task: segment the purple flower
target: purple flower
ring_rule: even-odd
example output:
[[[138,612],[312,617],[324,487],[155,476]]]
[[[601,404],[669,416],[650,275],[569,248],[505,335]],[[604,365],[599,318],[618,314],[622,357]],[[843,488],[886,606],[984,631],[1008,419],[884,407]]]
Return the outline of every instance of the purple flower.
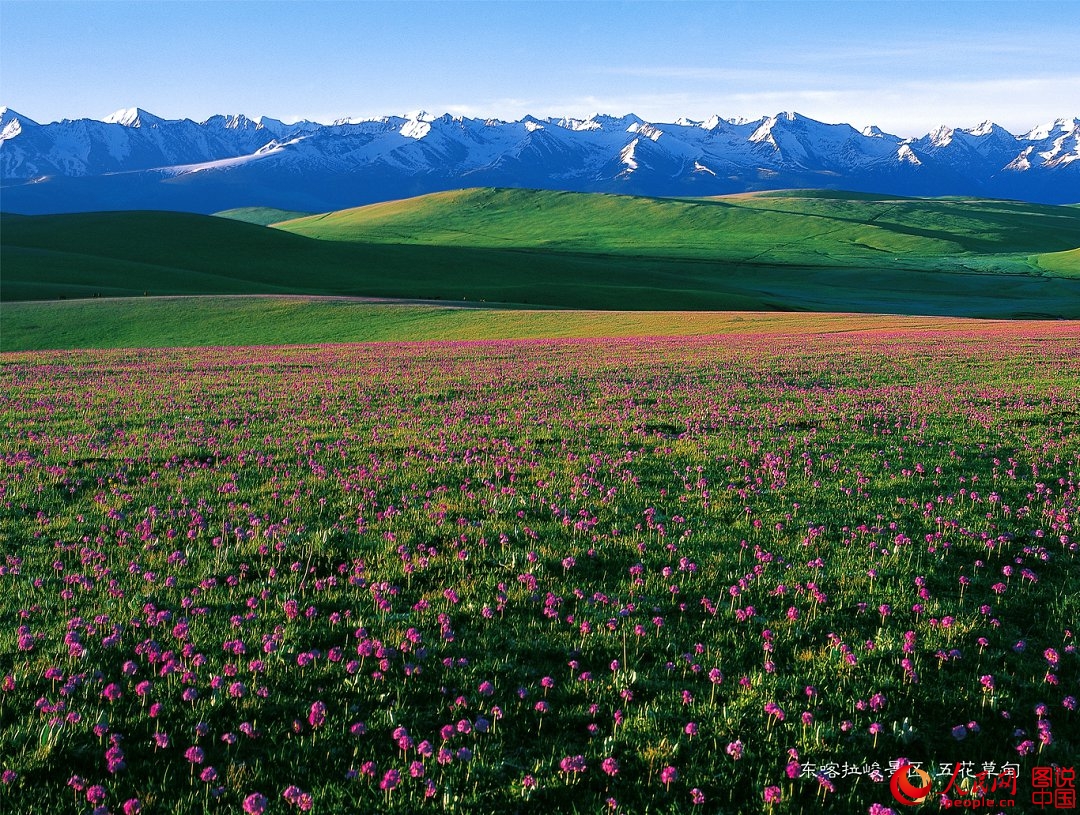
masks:
[[[262,815],[267,805],[267,800],[265,796],[260,793],[254,792],[246,797],[243,802],[243,811],[249,815]]]
[[[126,765],[124,758],[124,753],[118,745],[114,744],[105,753],[107,768],[108,773],[115,773],[125,769]]]
[[[564,773],[574,773],[585,772],[587,769],[587,765],[583,755],[578,755],[574,756],[566,756],[560,760],[560,770]]]
[[[321,701],[316,701],[311,706],[308,718],[309,723],[314,729],[325,723],[326,717],[326,705]]]
[[[781,802],[781,788],[776,785],[766,786],[763,792],[763,799],[766,804],[775,804]]]
[[[678,776],[678,770],[673,766],[670,765],[663,768],[660,775],[661,781],[667,786],[677,780]]]

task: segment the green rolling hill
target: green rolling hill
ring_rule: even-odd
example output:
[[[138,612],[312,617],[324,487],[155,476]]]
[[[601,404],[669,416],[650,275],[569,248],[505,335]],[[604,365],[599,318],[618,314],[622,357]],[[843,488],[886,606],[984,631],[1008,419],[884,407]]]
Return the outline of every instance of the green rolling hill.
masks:
[[[214,213],[215,216],[264,226],[287,220],[301,218],[311,215],[311,213],[291,211],[268,207],[243,207]]]
[[[374,243],[521,249],[709,261],[750,268],[765,266],[855,268],[877,271],[900,269],[919,271],[1039,273],[1033,255],[1080,247],[1080,221],[1072,209],[1002,201],[966,199],[915,199],[826,191],[798,191],[751,194],[714,199],[655,199],[525,190],[475,189],[431,195],[303,218],[276,224],[279,229],[320,239]]]
[[[281,221],[294,213],[255,207],[217,217],[168,212],[113,212],[47,216],[4,215],[0,221],[0,299],[6,301],[174,295],[297,295],[364,296],[604,310],[726,310],[890,313],[990,317],[1080,317],[1080,209],[972,199],[912,199],[829,192],[782,192],[709,199],[659,199],[521,190],[476,189]],[[23,347],[18,325],[41,325],[37,318],[4,319],[3,347]],[[161,319],[157,309],[145,308],[129,316],[134,319]],[[45,319],[78,319],[77,309],[64,309]],[[298,341],[317,341],[321,335],[315,327]],[[129,326],[123,331],[137,343],[138,328]]]

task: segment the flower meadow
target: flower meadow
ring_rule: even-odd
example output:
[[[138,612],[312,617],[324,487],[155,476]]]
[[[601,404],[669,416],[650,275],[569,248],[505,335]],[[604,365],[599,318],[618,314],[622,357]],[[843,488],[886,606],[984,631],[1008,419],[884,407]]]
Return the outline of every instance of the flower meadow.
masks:
[[[1072,765],[1080,751],[1075,625],[1080,621],[1076,523],[1080,461],[1080,337],[1074,324],[952,324],[936,329],[699,337],[4,354],[0,368],[0,811],[19,813],[565,812],[882,813],[899,806],[889,793],[889,767],[898,761],[1018,763],[1022,782],[1034,766]]]

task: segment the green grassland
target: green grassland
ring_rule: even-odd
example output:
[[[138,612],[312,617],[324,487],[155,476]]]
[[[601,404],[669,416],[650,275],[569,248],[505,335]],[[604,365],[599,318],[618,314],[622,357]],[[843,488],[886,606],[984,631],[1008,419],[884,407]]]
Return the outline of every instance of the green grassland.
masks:
[[[265,226],[286,220],[302,218],[311,215],[312,213],[285,210],[269,207],[243,207],[213,213],[219,217]]]
[[[441,194],[279,222],[293,213],[257,207],[217,217],[167,212],[115,212],[46,216],[2,216],[0,299],[11,301],[182,295],[289,295],[398,298],[595,310],[861,312],[1001,318],[1080,318],[1080,209],[1000,201],[903,199],[835,192],[787,192],[704,199],[655,199],[522,190],[477,189]],[[317,305],[307,300],[303,308],[321,315],[273,336],[264,331],[285,305],[220,303],[192,306],[191,319],[214,318],[216,327],[205,331],[222,342],[324,341],[370,334],[371,314],[353,304]],[[78,309],[35,311],[4,304],[4,348],[46,347],[24,327],[49,323],[49,332],[66,331],[98,347]],[[185,325],[162,314],[159,306],[131,306],[103,311],[101,337],[125,335],[138,344],[158,344],[161,324]],[[477,319],[428,309],[421,320],[413,310],[390,321],[411,324],[420,335],[439,334],[453,321]]]
[[[1080,248],[1060,252],[1048,253],[1037,256],[1038,265],[1048,272],[1071,277],[1080,277]]]
[[[475,189],[438,194],[313,216],[278,224],[278,228],[315,238],[366,243],[414,244],[482,248],[505,247],[713,261],[751,267],[759,265],[923,271],[1034,273],[1039,269],[1032,256],[1080,246],[1080,218],[1070,209],[1013,202],[963,199],[928,200],[821,191],[796,191],[705,199],[654,199],[527,190]],[[1080,263],[1071,272],[1080,274]]]
[[[1080,748],[1076,695],[1080,686],[1077,500],[1080,493],[1080,332],[1074,324],[969,321],[935,332],[917,326],[947,319],[773,315],[744,318],[843,332],[699,337],[36,352],[0,355],[0,813],[207,815],[313,813],[585,815],[837,815],[945,811],[944,803],[905,807],[889,789],[890,764],[1016,771],[985,783],[1016,789],[1017,813],[1035,813],[1037,768],[1074,767]],[[933,776],[933,795],[984,804],[946,770]]]
[[[177,347],[399,341],[666,336],[690,336],[716,334],[789,334],[851,332],[888,328],[909,330],[948,329],[970,321],[936,317],[902,317],[860,314],[745,312],[652,312],[467,308],[418,303],[402,304],[368,303],[344,299],[291,296],[257,297],[226,296],[222,297],[165,297],[5,303],[0,351],[23,351],[72,348]]]

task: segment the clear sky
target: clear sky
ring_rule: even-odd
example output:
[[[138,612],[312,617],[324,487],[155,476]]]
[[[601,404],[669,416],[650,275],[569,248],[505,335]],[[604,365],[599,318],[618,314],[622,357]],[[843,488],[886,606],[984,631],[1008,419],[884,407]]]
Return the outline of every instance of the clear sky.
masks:
[[[119,108],[138,106],[162,117],[202,120],[218,113],[325,121],[417,111],[500,118],[635,113],[649,120],[767,115],[790,110],[824,121],[877,126],[902,136],[920,136],[940,124],[967,128],[989,118],[1017,133],[1054,118],[1080,115],[1080,1],[979,2],[975,0],[786,2],[558,2],[377,2],[322,0],[133,0],[0,0],[0,102],[39,122],[82,117],[101,118]]]

